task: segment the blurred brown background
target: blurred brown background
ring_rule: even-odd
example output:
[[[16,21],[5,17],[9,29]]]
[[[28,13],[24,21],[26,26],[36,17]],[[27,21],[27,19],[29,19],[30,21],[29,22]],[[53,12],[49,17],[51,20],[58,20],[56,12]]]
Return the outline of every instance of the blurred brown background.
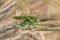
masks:
[[[60,0],[0,0],[0,30],[7,28],[9,26],[13,25],[17,23],[18,22],[11,17],[15,16],[19,16],[23,14],[24,12],[26,15],[30,15],[39,17],[40,19],[45,18],[60,18]],[[6,33],[0,34],[0,40],[60,40],[60,31],[32,31],[34,32],[28,31],[29,32],[26,31],[18,32],[18,30],[12,30],[8,31]],[[53,19],[42,22],[40,23],[47,24],[59,24],[60,25],[60,19],[51,20]],[[56,26],[58,28],[60,28],[60,26]],[[50,26],[49,25],[49,27],[50,27]],[[54,27],[54,26],[53,25],[53,27]],[[30,34],[30,32],[31,32],[31,33]],[[31,36],[33,37],[30,37]]]

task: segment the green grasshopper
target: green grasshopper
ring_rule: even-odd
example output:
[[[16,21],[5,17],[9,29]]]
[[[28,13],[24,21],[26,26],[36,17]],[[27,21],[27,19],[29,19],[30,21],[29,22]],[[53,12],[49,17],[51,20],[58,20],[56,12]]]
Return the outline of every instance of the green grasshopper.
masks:
[[[33,24],[38,22],[38,17],[30,16],[16,16],[12,18],[15,18],[13,19],[20,20],[24,20],[22,22],[11,27],[4,30],[0,31],[0,33],[6,32],[8,30],[14,29],[18,28],[26,30],[29,29],[30,29],[32,28],[28,26],[32,25],[33,25]]]

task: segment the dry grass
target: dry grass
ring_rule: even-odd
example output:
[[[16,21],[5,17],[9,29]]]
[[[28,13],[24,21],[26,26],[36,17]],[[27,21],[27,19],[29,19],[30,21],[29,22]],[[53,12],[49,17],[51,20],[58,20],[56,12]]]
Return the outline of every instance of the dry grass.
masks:
[[[17,4],[15,6],[17,11],[16,13],[17,15],[21,15],[19,13],[21,11],[21,13],[25,13],[26,15],[33,15],[33,16],[36,16],[40,18],[45,18],[48,17],[51,18],[51,17],[54,17],[54,18],[57,17],[57,18],[60,17],[60,1],[59,0],[16,0],[17,1]],[[50,32],[42,32],[40,33],[40,36],[38,35],[38,32],[36,33],[36,32],[32,32],[33,36],[35,36],[37,40],[37,37],[42,38],[42,40],[59,40],[60,38],[59,38],[59,34],[60,32],[52,32],[50,33]],[[14,39],[15,37],[18,38],[18,39],[15,39],[18,40],[18,39],[20,40],[19,38],[20,38],[21,35],[22,38],[20,39],[25,40],[26,37],[26,40],[29,39],[30,40],[32,39],[33,40],[34,40],[33,37],[32,38],[30,37],[30,34],[29,35],[27,33],[25,33],[26,35],[25,36],[23,35],[19,34],[23,32],[18,33],[16,31],[12,32],[12,31],[8,31],[8,33],[5,33],[6,35],[4,35],[2,33],[3,36],[2,39],[0,39],[0,40],[9,40],[11,37],[12,36],[12,38]],[[60,20],[48,20],[48,21],[42,22],[43,24],[60,24]],[[17,36],[14,35],[15,32],[16,32]],[[9,35],[11,35],[10,37],[8,38]],[[10,22],[10,25],[12,22]],[[6,24],[7,26],[8,24]],[[33,33],[35,33],[34,35]],[[23,38],[22,36],[24,36]],[[8,34],[11,33],[11,34]],[[41,39],[38,39],[41,40]],[[57,13],[59,13],[57,14]],[[5,36],[5,38],[4,37]],[[6,19],[7,20],[7,19]],[[8,21],[9,22],[9,21]],[[15,22],[15,21],[14,22]],[[30,32],[30,31],[29,31]],[[6,35],[7,35],[7,36]],[[13,35],[13,36],[12,35]],[[20,35],[20,36],[19,36]],[[36,35],[36,36],[35,36]],[[49,38],[48,38],[49,37]],[[4,38],[4,39],[3,38]],[[30,39],[31,38],[31,39]],[[12,39],[11,39],[12,40]]]

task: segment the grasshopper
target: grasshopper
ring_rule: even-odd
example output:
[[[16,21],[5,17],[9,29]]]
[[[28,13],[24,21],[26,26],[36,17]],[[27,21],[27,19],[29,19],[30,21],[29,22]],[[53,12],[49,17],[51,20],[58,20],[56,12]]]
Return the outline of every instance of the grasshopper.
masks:
[[[23,29],[32,29],[28,27],[33,24],[38,22],[38,17],[30,16],[16,16],[12,18],[15,18],[13,19],[20,20],[24,20],[20,23],[12,26],[13,27],[7,28],[4,30],[0,31],[0,34],[2,31],[2,33],[12,29],[20,28]]]

